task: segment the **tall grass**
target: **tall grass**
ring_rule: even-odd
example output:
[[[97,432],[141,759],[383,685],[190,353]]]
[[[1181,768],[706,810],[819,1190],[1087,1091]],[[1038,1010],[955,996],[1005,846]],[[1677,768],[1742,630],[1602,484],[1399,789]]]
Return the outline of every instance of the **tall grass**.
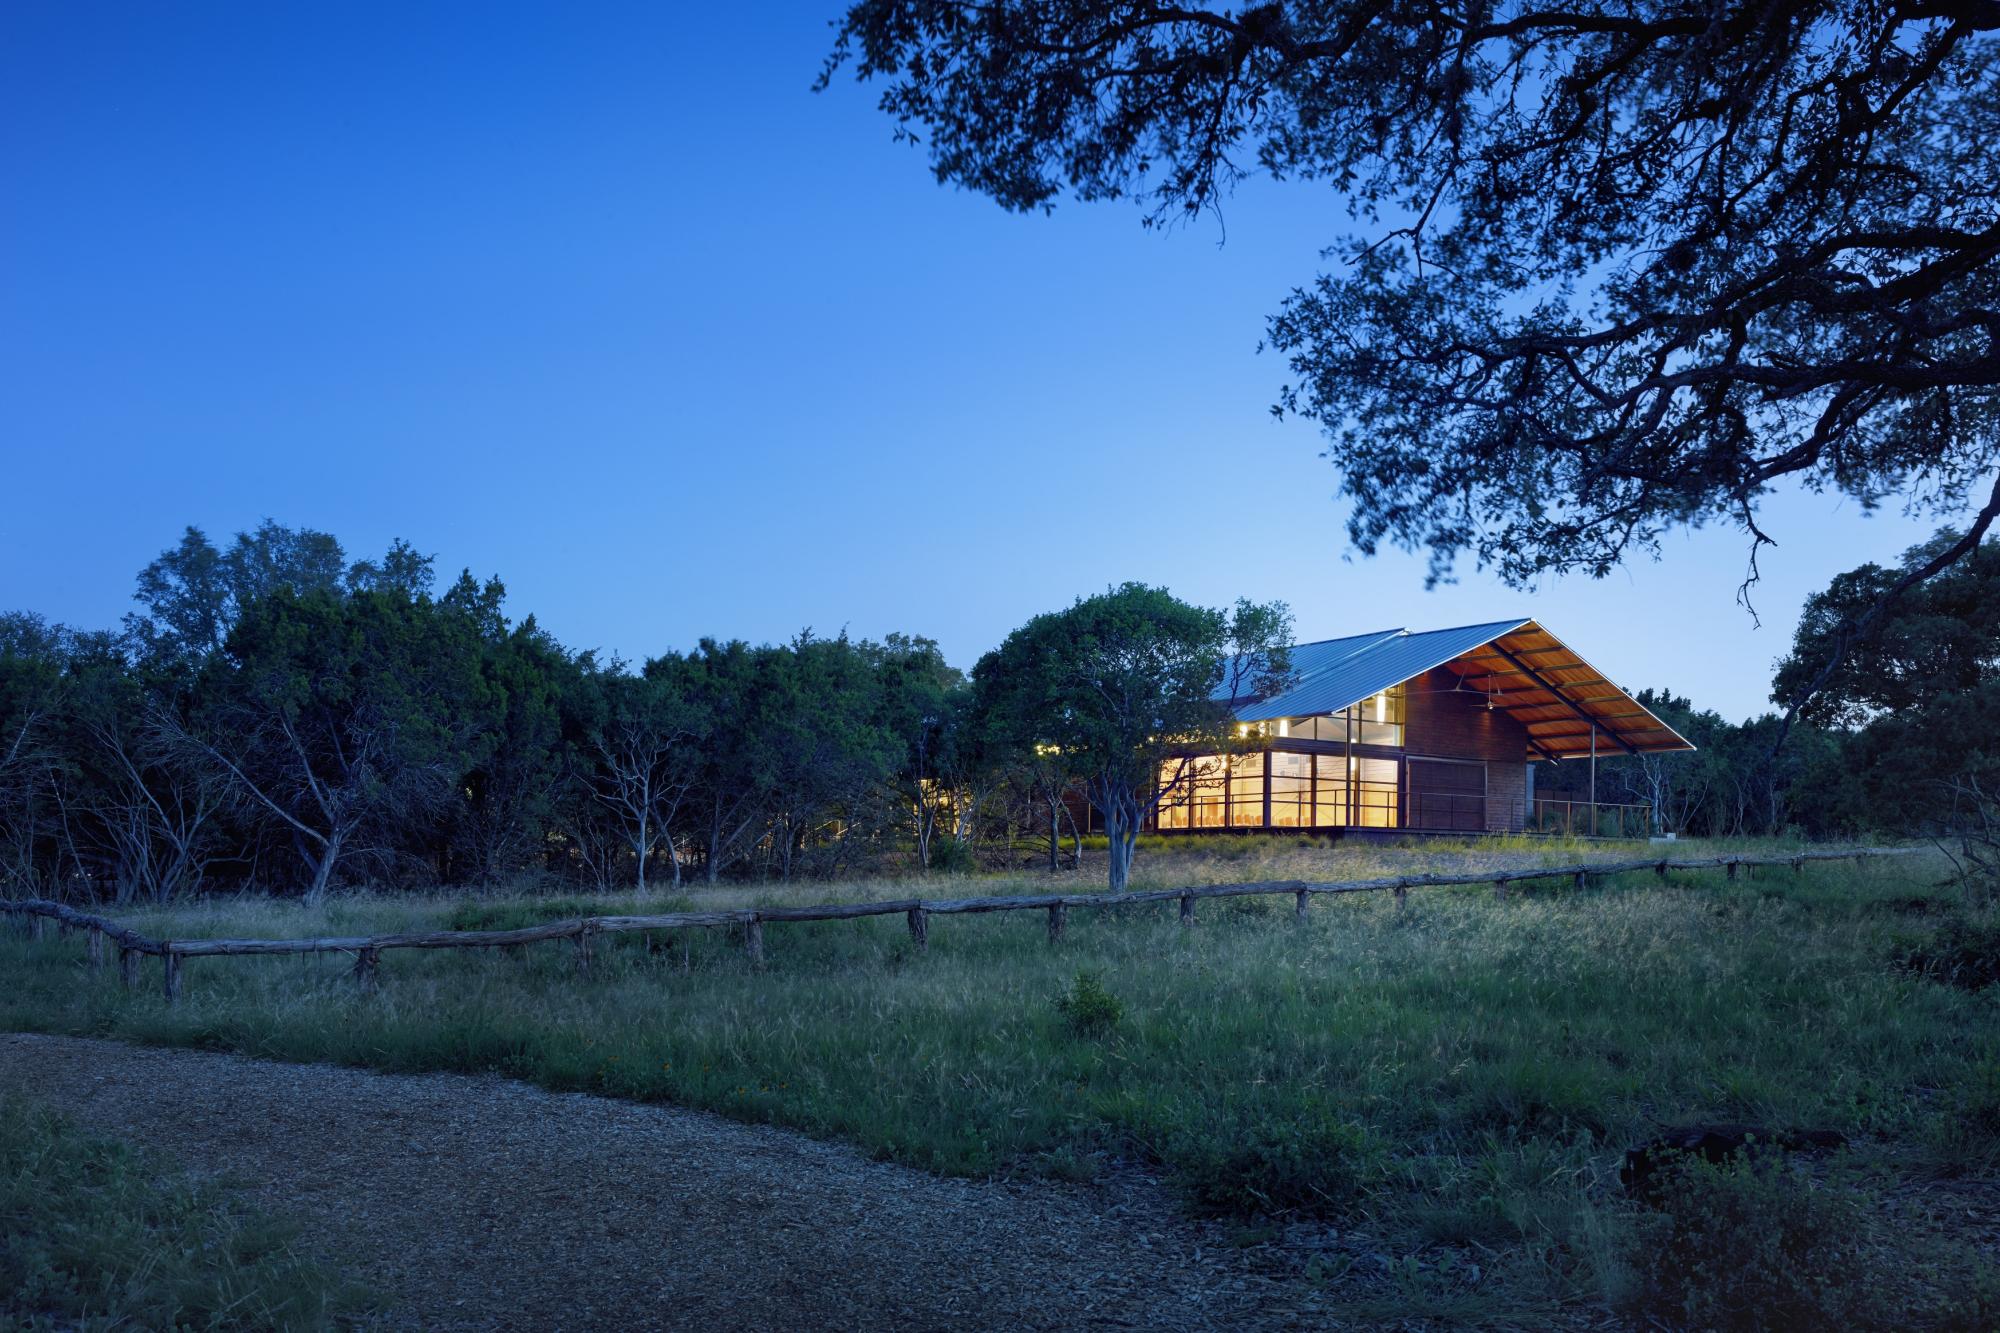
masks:
[[[523,954],[406,952],[384,956],[379,994],[357,995],[336,959],[190,959],[183,1004],[173,1009],[81,968],[78,948],[0,944],[0,1024],[403,1070],[492,1070],[555,1087],[690,1105],[849,1140],[883,1156],[942,1172],[1086,1176],[1135,1166],[1160,1172],[1196,1213],[1331,1222],[1414,1266],[1375,1273],[1409,1307],[1451,1316],[1476,1268],[1478,1307],[1530,1312],[1607,1299],[1624,1279],[1614,1241],[1627,1217],[1612,1181],[1621,1152],[1669,1124],[1705,1119],[1839,1130],[1903,1174],[1992,1169],[1992,1147],[1952,1109],[1980,1096],[2000,1055],[1995,993],[1946,984],[1895,962],[1950,921],[1988,923],[1927,857],[1747,874],[1731,883],[1714,871],[1519,888],[1504,903],[1477,889],[1316,901],[1302,926],[1285,898],[1204,901],[1196,929],[1182,929],[1169,906],[1071,913],[1066,940],[1052,947],[1035,915],[932,919],[928,953],[914,953],[899,918],[766,927],[767,970],[754,973],[727,931],[599,939],[592,977],[577,978],[566,943]],[[170,935],[275,935],[515,922],[577,910],[565,902],[351,897],[316,912],[261,900],[207,904],[134,918],[143,930]],[[1244,858],[1155,858],[1148,884],[1310,875],[1330,878],[1575,859],[1575,848],[1477,845],[1433,850],[1254,848]],[[733,888],[683,895],[700,906],[910,894],[901,884]],[[997,892],[1047,881],[956,882],[939,892]],[[1099,1018],[1075,1021],[1083,974]]]
[[[294,1248],[292,1228],[248,1208],[216,1185],[194,1186],[170,1167],[115,1142],[92,1137],[65,1119],[11,1096],[0,1101],[0,1327],[81,1329],[168,1328],[327,1328],[337,1314],[358,1310],[358,1295],[336,1285],[329,1271]]]

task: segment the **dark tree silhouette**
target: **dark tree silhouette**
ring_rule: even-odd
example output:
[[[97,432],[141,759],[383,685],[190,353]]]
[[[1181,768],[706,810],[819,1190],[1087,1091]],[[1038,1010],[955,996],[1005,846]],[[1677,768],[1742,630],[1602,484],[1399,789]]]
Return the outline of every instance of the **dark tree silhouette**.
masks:
[[[821,84],[845,66],[885,84],[880,105],[928,149],[936,174],[1018,209],[1046,208],[1066,190],[1083,199],[1136,196],[1154,223],[1211,209],[1250,171],[1321,182],[1350,198],[1356,226],[1332,251],[1344,262],[1286,298],[1267,331],[1298,377],[1278,406],[1321,423],[1350,501],[1353,543],[1429,550],[1435,579],[1466,554],[1518,585],[1548,571],[1604,574],[1675,527],[1735,521],[1751,540],[1745,599],[1756,576],[1759,498],[1781,478],[1875,504],[1893,496],[1959,524],[1965,538],[1913,573],[1918,583],[1972,550],[2000,512],[1995,415],[2000,396],[2000,112],[1995,3],[1705,3],[1700,0],[1277,3],[1217,9],[1154,3],[928,3],[864,0],[848,9]]]

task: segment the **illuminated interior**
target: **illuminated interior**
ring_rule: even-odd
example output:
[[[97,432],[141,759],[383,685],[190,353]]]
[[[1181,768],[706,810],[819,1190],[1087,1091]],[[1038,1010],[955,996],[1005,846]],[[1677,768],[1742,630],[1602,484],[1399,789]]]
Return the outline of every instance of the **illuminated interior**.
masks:
[[[1400,761],[1393,758],[1270,751],[1228,756],[1206,755],[1170,760],[1161,766],[1159,781],[1165,793],[1158,810],[1156,826],[1163,830],[1235,828],[1398,827]]]

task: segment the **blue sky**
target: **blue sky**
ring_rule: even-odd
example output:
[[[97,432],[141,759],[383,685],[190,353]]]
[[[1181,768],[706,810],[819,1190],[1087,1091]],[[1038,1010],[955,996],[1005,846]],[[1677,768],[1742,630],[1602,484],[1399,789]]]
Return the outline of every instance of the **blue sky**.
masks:
[[[1019,217],[933,182],[920,151],[895,143],[867,88],[811,93],[834,6],[84,6],[19,0],[0,9],[0,448],[9,498],[0,527],[0,605],[86,626],[112,625],[129,607],[133,573],[192,522],[220,538],[266,518],[333,531],[358,555],[405,536],[451,571],[501,574],[516,615],[531,610],[565,642],[639,658],[707,636],[780,639],[800,629],[928,633],[964,666],[1028,616],[1126,578],[1164,584],[1193,601],[1285,598],[1304,638],[1535,615],[1629,687],[1663,683],[1733,716],[1758,710],[1804,595],[1859,560],[1892,558],[1931,526],[1806,494],[1773,499],[1757,629],[1733,601],[1748,546],[1728,529],[1672,539],[1661,562],[1520,593],[1466,568],[1458,585],[1425,593],[1421,557],[1346,558],[1342,511],[1314,429],[1267,414],[1286,368],[1256,350],[1264,317],[1349,224],[1339,198],[1317,186],[1253,185],[1213,224],[1154,234],[1130,207],[1063,205],[1053,217]]]

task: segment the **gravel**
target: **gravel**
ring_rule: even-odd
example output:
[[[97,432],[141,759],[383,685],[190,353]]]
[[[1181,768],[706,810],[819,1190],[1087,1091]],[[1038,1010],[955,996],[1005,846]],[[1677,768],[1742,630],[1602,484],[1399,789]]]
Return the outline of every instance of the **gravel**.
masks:
[[[1293,1284],[1252,1270],[1214,1231],[1185,1222],[1152,1184],[1136,1179],[1095,1187],[940,1178],[776,1128],[745,1125],[702,1112],[545,1091],[500,1077],[386,1074],[72,1038],[0,1033],[0,1088],[22,1091],[99,1132],[163,1150],[193,1173],[224,1173],[261,1204],[304,1225],[310,1244],[387,1300],[380,1326],[429,1328],[768,1327],[1257,1328],[1315,1323]]]

